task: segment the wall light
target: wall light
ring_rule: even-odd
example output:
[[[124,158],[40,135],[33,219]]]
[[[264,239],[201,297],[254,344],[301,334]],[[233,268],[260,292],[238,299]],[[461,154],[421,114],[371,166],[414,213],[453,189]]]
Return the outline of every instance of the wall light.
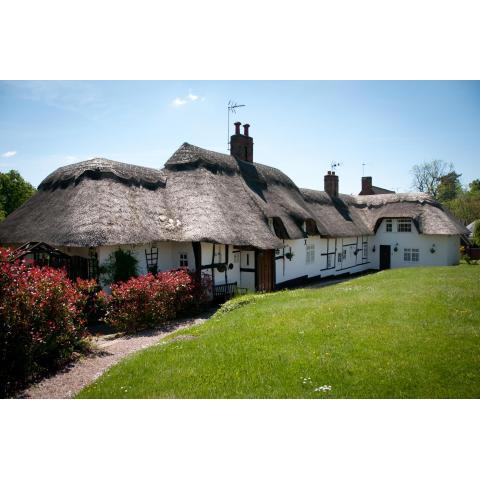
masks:
[[[398,250],[398,242],[397,242],[394,247],[394,252],[397,252]]]
[[[376,246],[374,245],[373,244],[372,252],[375,252],[376,250]]]
[[[436,245],[434,244],[432,244],[432,246],[430,250],[430,251],[433,255],[436,251]]]

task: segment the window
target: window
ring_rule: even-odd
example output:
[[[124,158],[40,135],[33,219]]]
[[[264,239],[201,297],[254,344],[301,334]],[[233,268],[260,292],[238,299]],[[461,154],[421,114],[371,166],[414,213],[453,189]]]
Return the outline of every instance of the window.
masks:
[[[404,248],[404,261],[407,262],[419,262],[419,249]]]
[[[327,254],[327,264],[326,268],[328,269],[332,268],[332,263],[331,258],[332,258],[330,254]]]
[[[342,253],[338,253],[338,263],[342,263]]]
[[[250,258],[248,252],[246,255],[246,263],[247,267],[249,266],[250,262],[249,263]]]
[[[342,260],[345,260],[346,258],[346,249],[344,249],[343,252],[342,256]]]
[[[315,245],[311,244],[313,245],[307,245],[306,248],[306,262],[307,264],[311,264],[314,263],[315,257]]]
[[[363,248],[362,259],[364,259],[364,260],[368,258],[368,243],[363,243]]]
[[[392,219],[386,219],[386,232],[392,232]]]
[[[240,252],[235,252],[234,255],[234,263],[240,263]]]
[[[188,254],[186,253],[180,253],[180,267],[188,267]]]
[[[398,219],[397,224],[397,232],[411,232],[411,219]]]

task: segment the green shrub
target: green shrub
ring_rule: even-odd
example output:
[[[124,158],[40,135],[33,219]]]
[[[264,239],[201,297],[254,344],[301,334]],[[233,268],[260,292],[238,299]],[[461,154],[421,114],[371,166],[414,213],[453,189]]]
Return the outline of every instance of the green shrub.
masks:
[[[64,271],[47,267],[32,267],[23,262],[9,262],[9,251],[0,248],[0,397],[7,396],[38,376],[59,367],[71,359],[74,352],[83,349],[83,339],[86,334],[85,321],[83,314],[86,299],[69,279]]]
[[[203,294],[203,285],[198,284],[193,274],[184,269],[180,269],[159,273],[155,275],[149,273],[142,276],[130,278],[127,282],[114,283],[111,287],[111,295],[106,298],[107,307],[106,322],[119,331],[132,332],[161,325],[183,313],[202,302]]]
[[[105,281],[109,284],[120,282],[124,282],[138,275],[137,268],[138,261],[133,255],[131,251],[125,251],[120,248],[111,254],[110,254],[106,262],[102,265],[100,273],[104,276]]]

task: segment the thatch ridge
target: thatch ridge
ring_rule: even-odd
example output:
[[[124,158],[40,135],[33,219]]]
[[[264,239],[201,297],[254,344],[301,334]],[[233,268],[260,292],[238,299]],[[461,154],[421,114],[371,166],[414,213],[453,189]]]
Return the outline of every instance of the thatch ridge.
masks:
[[[42,190],[49,190],[57,188],[64,188],[73,183],[78,183],[85,178],[99,179],[106,178],[119,181],[127,184],[141,186],[152,189],[165,186],[166,180],[165,176],[161,171],[156,169],[128,164],[111,160],[104,158],[95,158],[88,160],[68,165],[57,169],[43,180],[37,189]]]

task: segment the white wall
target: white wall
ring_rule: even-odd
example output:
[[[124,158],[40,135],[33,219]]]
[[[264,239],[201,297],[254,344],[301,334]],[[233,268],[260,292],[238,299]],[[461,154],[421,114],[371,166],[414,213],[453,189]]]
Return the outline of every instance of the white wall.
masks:
[[[318,236],[311,236],[305,239],[289,240],[284,240],[284,248],[277,250],[276,255],[276,284],[306,276],[310,278],[315,277],[325,277],[350,273],[355,273],[372,268],[371,263],[373,236],[346,238],[329,239]],[[314,245],[314,259],[313,263],[307,263],[307,245]],[[367,258],[363,260],[363,242],[367,243]],[[290,261],[285,257],[285,253],[291,252],[295,255]],[[330,255],[330,268],[327,269],[327,259]],[[339,252],[342,258],[339,263]],[[353,253],[358,249],[357,256]],[[345,250],[345,258],[342,257]]]
[[[158,272],[180,267],[180,253],[187,253],[188,267],[191,271],[195,269],[195,263],[192,244],[191,242],[155,242],[150,244],[134,245],[125,245],[105,246],[97,247],[98,258],[100,267],[104,264],[112,253],[120,248],[126,251],[131,251],[133,255],[138,261],[137,268],[139,275],[146,274],[147,270],[145,251],[150,252],[152,247],[158,247]]]
[[[237,282],[238,287],[242,286],[242,274],[240,270],[240,266],[241,254],[240,250],[231,245],[222,245],[204,242],[201,242],[202,273],[212,276],[212,268],[205,268],[205,266],[209,266],[213,264],[224,263],[228,261],[226,272],[220,272],[217,267],[213,269],[213,275],[214,285],[221,285],[227,283],[233,283]],[[254,264],[254,252],[250,252],[253,259],[253,266]],[[227,257],[227,247],[228,249],[228,260]]]
[[[454,265],[458,264],[460,257],[459,249],[460,245],[460,237],[457,235],[427,235],[419,234],[413,222],[412,223],[412,232],[397,232],[397,219],[392,219],[392,232],[386,232],[386,221],[384,219],[378,229],[375,238],[376,251],[374,255],[374,264],[373,268],[379,269],[379,257],[380,245],[391,245],[391,268],[411,267],[420,266],[433,266]],[[419,249],[419,262],[404,261],[404,248],[410,248]],[[435,245],[435,253],[429,252],[433,245]],[[398,243],[398,252],[393,250]]]

